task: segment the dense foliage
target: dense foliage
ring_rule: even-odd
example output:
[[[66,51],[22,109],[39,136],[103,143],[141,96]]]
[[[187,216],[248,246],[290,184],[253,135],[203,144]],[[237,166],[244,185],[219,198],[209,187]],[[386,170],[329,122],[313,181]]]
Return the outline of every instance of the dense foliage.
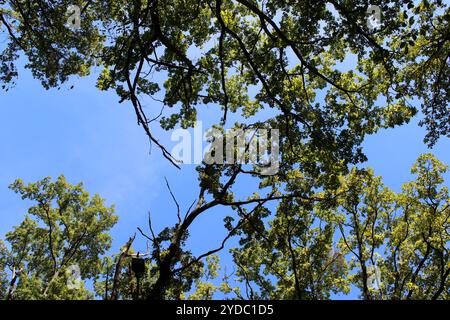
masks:
[[[159,148],[165,158],[176,166],[181,165],[153,135],[152,127],[159,126],[167,130],[192,126],[202,118],[206,104],[217,108],[215,123],[220,130],[230,127],[280,130],[280,168],[276,175],[264,176],[255,168],[241,163],[227,164],[204,163],[198,166],[199,192],[197,201],[183,217],[170,187],[169,191],[178,207],[178,222],[157,234],[151,229],[141,233],[152,245],[146,261],[148,274],[136,286],[142,289],[138,295],[151,299],[188,297],[193,287],[197,288],[191,297],[208,298],[217,290],[239,297],[321,299],[329,298],[332,292],[347,292],[352,283],[360,289],[364,298],[440,298],[448,296],[448,190],[441,186],[445,167],[430,155],[421,156],[412,171],[418,176],[398,194],[388,190],[370,170],[356,169],[367,159],[361,146],[366,136],[407,123],[418,114],[427,131],[424,141],[431,147],[441,138],[450,137],[449,81],[450,35],[450,9],[442,0],[400,0],[373,1],[381,10],[382,24],[375,29],[367,25],[369,1],[357,0],[280,1],[276,0],[96,0],[79,1],[0,0],[0,27],[5,37],[0,63],[0,80],[8,91],[18,76],[17,64],[23,57],[34,76],[48,89],[73,81],[73,75],[86,76],[96,67],[101,67],[96,86],[101,90],[114,90],[120,101],[130,104],[153,147]],[[96,292],[105,298],[135,298],[135,291],[128,286],[134,281],[128,267],[134,238],[120,254],[104,261],[95,273],[92,269],[96,262],[81,268],[84,277],[97,279]],[[50,241],[50,247],[35,253],[48,259],[22,280],[24,292],[67,297],[57,279],[66,262],[64,253],[71,240],[57,234]],[[199,216],[219,206],[231,208],[224,225],[230,231],[221,247],[195,258],[186,246],[190,226]],[[227,240],[239,236],[241,245],[233,250],[238,277],[246,289],[246,295],[226,276],[221,286],[210,281],[218,273],[218,263],[212,255],[222,250]],[[13,252],[1,254],[0,264],[11,265],[11,258],[22,262],[20,247],[29,232],[43,232],[32,218],[28,218],[7,237]],[[81,7],[81,29],[69,29],[66,11],[71,3]],[[236,194],[233,186],[250,181],[259,183],[259,190],[249,190],[248,194]],[[89,257],[80,258],[98,260],[108,247],[103,236]],[[14,189],[35,199],[47,189],[30,191],[18,182]],[[57,216],[50,216],[47,232],[64,232],[65,228],[53,226],[61,222]],[[46,212],[45,202],[29,212],[39,218]],[[36,261],[27,256],[25,266],[33,267]],[[111,216],[102,227],[106,231],[113,221]],[[151,98],[153,108],[142,108]],[[22,272],[18,263],[13,273]],[[9,252],[1,245],[0,252]]]
[[[77,265],[79,269],[79,276],[83,279],[89,279],[97,275],[101,256],[107,252],[111,245],[111,238],[108,232],[117,221],[117,217],[113,214],[113,208],[104,207],[104,200],[97,195],[90,197],[80,184],[74,186],[69,184],[62,175],[54,183],[48,178],[26,185],[20,180],[16,181],[9,187],[23,198],[32,201],[36,204],[30,207],[23,222],[6,235],[7,247],[0,242],[0,263],[2,280],[6,279],[4,275],[8,272],[8,281],[1,281],[2,289],[0,293],[7,299],[84,299],[94,296],[82,285],[78,286],[76,290],[71,290],[67,283],[71,275],[68,271],[72,265]]]
[[[339,177],[341,182],[332,203],[321,201],[316,203],[285,199],[281,201],[273,214],[260,207],[250,213],[239,207],[239,228],[233,228],[230,234],[239,237],[239,247],[231,249],[236,269],[233,277],[225,272],[219,275],[220,263],[218,256],[210,252],[206,256],[206,265],[201,259],[188,263],[188,252],[180,262],[184,267],[172,277],[163,290],[163,296],[168,299],[208,299],[222,297],[233,299],[329,299],[332,294],[349,294],[351,286],[357,287],[363,299],[448,299],[450,294],[450,233],[450,195],[443,178],[449,169],[430,154],[423,154],[417,161],[410,172],[416,176],[415,180],[405,183],[399,193],[390,190],[372,170],[354,169],[346,176]],[[107,232],[116,220],[97,195],[90,199],[80,186],[69,186],[61,176],[56,183],[50,183],[48,179],[26,186],[19,180],[11,186],[25,197],[40,203],[30,208],[29,213],[22,223],[6,236],[10,249],[0,241],[0,294],[5,299],[72,299],[97,297],[103,299],[139,299],[148,296],[157,282],[161,258],[156,255],[169,253],[156,251],[151,255],[141,255],[146,265],[145,275],[138,281],[132,267],[132,259],[137,255],[130,246],[122,266],[115,270],[121,255],[104,256],[111,240]],[[80,265],[82,285],[74,289],[69,287],[67,275],[63,272],[72,262]],[[95,291],[91,292],[83,285],[87,279],[93,281]],[[58,208],[50,209],[45,205],[57,199]],[[46,227],[39,227],[37,221],[42,221]],[[117,285],[113,280],[118,277]]]

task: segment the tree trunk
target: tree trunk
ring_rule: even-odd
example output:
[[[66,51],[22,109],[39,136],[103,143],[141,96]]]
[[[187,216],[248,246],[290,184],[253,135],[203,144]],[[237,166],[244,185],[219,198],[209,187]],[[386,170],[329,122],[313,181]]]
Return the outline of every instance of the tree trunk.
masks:
[[[15,284],[17,280],[18,276],[18,273],[15,268],[13,268],[12,275],[12,276],[9,287],[8,292],[6,296],[6,300],[12,300],[13,296],[13,293],[15,288]]]
[[[48,293],[48,289],[49,290],[51,285],[56,279],[59,275],[61,269],[58,269],[54,274],[46,287],[43,293],[44,297],[46,297]]]
[[[125,245],[125,250],[120,254],[119,259],[116,265],[114,277],[113,282],[113,286],[111,295],[110,300],[117,300],[118,298],[118,294],[120,278],[121,269],[124,261],[127,256],[131,246],[135,238],[136,234],[134,234],[128,241]]]

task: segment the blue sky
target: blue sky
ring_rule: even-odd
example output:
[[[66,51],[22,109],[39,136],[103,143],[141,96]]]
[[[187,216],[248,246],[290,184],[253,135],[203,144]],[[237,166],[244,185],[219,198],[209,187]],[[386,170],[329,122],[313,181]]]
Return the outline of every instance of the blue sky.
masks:
[[[69,85],[59,91],[55,89],[47,91],[25,70],[21,70],[17,86],[6,93],[2,92],[0,96],[0,238],[22,220],[29,205],[8,189],[8,185],[20,176],[25,182],[33,182],[49,175],[54,178],[63,173],[72,184],[83,180],[86,189],[92,194],[98,193],[107,200],[107,204],[115,204],[120,220],[112,231],[114,253],[135,232],[138,225],[146,231],[148,211],[152,213],[154,226],[157,231],[176,222],[176,209],[164,184],[164,176],[168,179],[182,209],[186,210],[199,193],[195,165],[185,165],[179,171],[163,158],[157,148],[151,148],[141,128],[137,126],[133,110],[129,104],[118,104],[117,96],[112,92],[100,92],[95,87],[95,77],[73,79],[74,89],[68,90]],[[382,175],[385,184],[398,191],[402,183],[412,179],[409,170],[419,154],[429,151],[422,141],[426,131],[417,126],[417,118],[409,124],[395,129],[384,130],[373,136],[368,137],[364,145],[369,160],[367,165],[373,167],[377,175]],[[189,247],[196,255],[218,246],[225,234],[222,220],[230,209],[218,208],[200,217],[192,226]],[[432,152],[442,161],[450,165],[450,154],[447,139],[441,139]],[[169,141],[170,134],[156,129],[156,133],[164,143]],[[145,251],[145,240],[139,239],[136,243],[135,250]],[[229,256],[223,254],[223,262],[232,270]]]

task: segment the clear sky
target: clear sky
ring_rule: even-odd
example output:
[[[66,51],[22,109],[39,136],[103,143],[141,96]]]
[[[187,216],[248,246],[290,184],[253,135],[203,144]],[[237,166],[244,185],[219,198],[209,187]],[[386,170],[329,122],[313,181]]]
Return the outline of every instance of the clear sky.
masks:
[[[29,205],[8,189],[8,185],[20,176],[25,182],[33,182],[48,176],[55,178],[62,173],[72,183],[83,181],[86,189],[92,194],[98,193],[107,200],[107,204],[115,204],[120,220],[112,231],[114,240],[112,249],[115,253],[137,229],[138,225],[147,231],[147,213],[151,211],[156,232],[166,226],[172,226],[176,219],[176,209],[164,184],[164,176],[168,179],[181,206],[185,211],[196,198],[198,191],[197,178],[194,165],[187,165],[178,170],[162,157],[158,149],[150,147],[142,128],[137,126],[133,110],[128,103],[119,104],[117,96],[112,92],[101,92],[95,88],[95,77],[73,79],[74,89],[69,90],[67,86],[60,90],[45,91],[27,70],[21,70],[17,86],[6,93],[0,92],[0,238],[22,220]],[[422,141],[425,133],[415,119],[412,123],[394,129],[384,130],[373,136],[368,137],[364,145],[369,160],[367,164],[375,169],[375,173],[382,176],[386,185],[399,191],[401,184],[412,178],[409,173],[410,168],[420,153],[429,151]],[[222,220],[230,209],[221,208],[207,213],[192,226],[189,247],[196,254],[200,254],[219,245],[225,233]],[[441,139],[432,152],[442,161],[450,165],[449,139]],[[164,143],[170,141],[170,133],[154,130]],[[145,241],[139,237],[134,249],[145,251]],[[223,262],[232,270],[229,255],[223,255]]]

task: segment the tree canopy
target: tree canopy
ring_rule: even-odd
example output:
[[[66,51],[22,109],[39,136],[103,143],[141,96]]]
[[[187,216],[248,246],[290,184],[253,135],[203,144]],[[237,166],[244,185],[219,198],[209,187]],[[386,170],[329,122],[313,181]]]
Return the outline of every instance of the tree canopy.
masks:
[[[139,97],[150,96],[160,99],[171,112],[161,118],[161,125],[168,129],[177,125],[190,126],[202,112],[202,105],[214,103],[223,110],[221,118],[224,123],[229,112],[238,112],[246,118],[266,108],[276,109],[278,124],[287,123],[293,132],[307,147],[314,142],[316,148],[325,143],[337,159],[349,161],[360,160],[355,149],[366,134],[375,132],[381,127],[390,127],[407,122],[419,111],[408,102],[419,99],[428,133],[425,140],[432,146],[440,136],[449,134],[448,86],[449,8],[441,1],[418,1],[406,0],[374,1],[381,9],[382,27],[372,30],[366,25],[368,1],[355,0],[337,1],[258,1],[250,0],[184,1],[145,0],[125,1],[94,0],[86,1],[68,1],[2,0],[1,12],[2,30],[9,35],[2,56],[1,80],[6,84],[13,82],[18,73],[14,63],[22,53],[27,57],[27,66],[46,88],[59,86],[73,75],[87,75],[96,64],[104,68],[98,78],[98,87],[103,90],[114,88],[121,99],[131,101],[139,121],[151,139],[149,118],[141,107]],[[71,3],[81,7],[81,30],[68,29],[66,10]],[[344,71],[338,65],[351,55],[356,68]],[[153,74],[158,74],[158,81],[151,81]]]
[[[312,207],[293,201],[284,201],[278,206],[275,218],[271,220],[268,227],[252,224],[250,219],[240,243],[242,247],[234,249],[234,254],[242,281],[255,286],[253,298],[292,299],[327,299],[332,292],[348,292],[351,284],[360,289],[362,299],[448,299],[450,287],[449,232],[450,200],[448,188],[444,184],[443,176],[449,169],[429,153],[420,156],[411,171],[417,178],[403,185],[401,192],[397,193],[386,187],[379,176],[375,176],[373,170],[363,170],[353,169],[347,176],[343,177],[336,204],[330,207],[320,203]]]
[[[332,201],[304,202],[294,198],[282,199],[273,213],[260,205],[249,211],[237,204],[238,222],[233,225],[233,218],[229,218],[226,225],[230,232],[228,237],[238,237],[239,245],[230,250],[236,268],[232,275],[226,272],[219,274],[221,264],[217,254],[224,246],[196,258],[184,247],[188,232],[183,232],[185,239],[176,246],[177,251],[170,260],[166,260],[174,245],[164,245],[183,229],[165,230],[155,236],[149,219],[151,238],[139,228],[140,234],[152,244],[147,253],[136,253],[131,247],[136,235],[116,254],[108,254],[111,238],[108,232],[117,219],[98,196],[90,198],[80,185],[70,186],[62,176],[55,183],[47,179],[26,186],[19,179],[10,187],[25,199],[36,201],[22,223],[6,235],[7,246],[0,241],[0,295],[7,299],[86,299],[96,297],[108,300],[154,298],[177,299],[212,299],[218,295],[231,299],[329,299],[332,294],[348,294],[352,286],[358,288],[362,299],[448,299],[450,294],[450,221],[450,194],[443,177],[449,168],[429,153],[420,156],[410,171],[416,178],[403,184],[401,192],[394,192],[383,184],[382,179],[370,169],[352,169],[348,175],[339,177],[341,182]],[[64,273],[73,263],[79,266],[81,282],[75,289],[68,286],[70,274]],[[138,279],[132,261],[141,258],[145,266],[143,275]],[[93,290],[88,289],[83,284],[89,280],[94,282]],[[170,262],[170,268],[166,271],[163,264]]]
[[[152,246],[146,264],[148,274],[136,286],[142,286],[142,296],[151,299],[188,297],[211,297],[211,291],[218,290],[241,297],[246,295],[226,280],[218,287],[210,281],[219,268],[212,255],[222,250],[228,239],[238,236],[241,244],[232,252],[247,298],[326,299],[334,292],[348,292],[350,284],[357,286],[365,299],[443,298],[448,296],[448,190],[441,185],[446,167],[431,155],[422,155],[412,170],[418,177],[397,194],[386,188],[371,170],[359,168],[367,159],[362,146],[364,139],[382,129],[404,125],[417,115],[426,129],[424,140],[431,148],[440,138],[450,137],[449,80],[450,10],[442,0],[403,0],[372,1],[380,8],[382,24],[374,29],[367,25],[369,2],[361,0],[280,1],[276,0],[96,0],[76,1],[0,0],[0,27],[5,36],[0,61],[0,79],[5,90],[13,86],[18,76],[18,63],[23,59],[35,78],[47,89],[71,83],[75,76],[86,76],[98,67],[97,86],[99,90],[113,90],[121,103],[130,105],[149,140],[175,167],[181,165],[154,134],[154,128],[159,126],[167,130],[192,127],[203,117],[207,104],[216,108],[214,123],[219,130],[228,128],[279,129],[280,168],[276,175],[264,176],[254,167],[240,163],[226,164],[204,162],[197,167],[199,184],[198,199],[184,215],[168,183],[168,190],[177,207],[178,222],[155,234],[150,221],[147,231],[139,230]],[[202,214],[221,205],[231,210],[224,223],[229,233],[220,247],[195,258],[186,246],[190,227]],[[131,259],[134,236],[119,255],[103,262],[96,289],[106,298],[131,298],[135,289],[124,293],[124,283],[134,282],[132,273],[125,277],[127,261]],[[37,272],[49,283],[43,293],[57,292],[57,282],[51,280],[65,262],[64,245],[55,243],[67,238],[56,235],[50,240],[49,270]],[[23,239],[19,235],[38,228],[33,219],[27,218],[6,240],[19,246]],[[67,8],[74,3],[82,9],[80,29],[69,28]],[[256,182],[260,189],[237,195],[234,186],[250,179]],[[36,200],[41,191],[28,189],[18,183],[15,189]],[[102,244],[94,249],[96,259],[106,251],[107,240],[95,239]],[[36,216],[45,214],[45,205],[37,205]],[[61,230],[49,223],[49,234]],[[111,216],[103,227],[106,232],[113,220]],[[87,265],[83,270],[85,277],[92,276]]]
[[[71,274],[67,272],[73,264],[79,268],[79,276],[83,279],[90,279],[97,275],[100,258],[107,252],[111,245],[111,238],[109,231],[117,221],[117,217],[113,213],[113,207],[108,208],[104,204],[104,200],[97,195],[90,197],[88,193],[83,190],[82,184],[70,185],[62,175],[54,183],[48,178],[26,185],[21,180],[17,180],[9,187],[23,198],[35,203],[28,211],[23,222],[5,235],[9,248],[0,243],[0,264],[3,268],[0,277],[8,268],[11,273],[8,286],[2,282],[2,288],[8,288],[3,294],[8,299],[84,299],[94,296],[81,284],[76,288],[69,288],[66,283]]]

